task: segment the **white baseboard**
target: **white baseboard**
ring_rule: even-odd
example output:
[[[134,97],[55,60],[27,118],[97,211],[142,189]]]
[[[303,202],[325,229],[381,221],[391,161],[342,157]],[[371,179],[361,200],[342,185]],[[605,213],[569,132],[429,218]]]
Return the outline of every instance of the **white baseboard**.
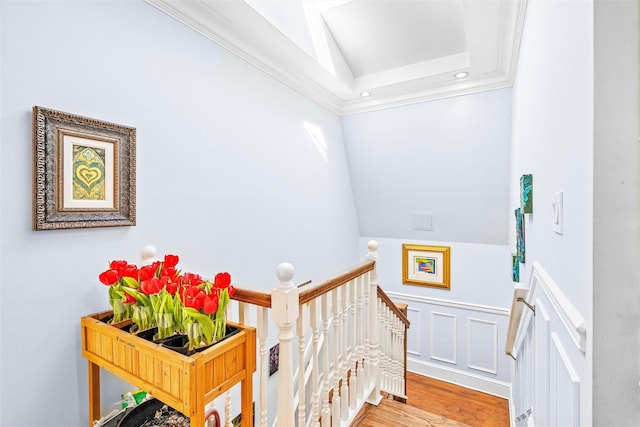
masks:
[[[471,389],[489,394],[509,400],[511,396],[511,388],[509,383],[489,379],[463,372],[432,364],[419,360],[407,358],[407,370],[416,373]]]

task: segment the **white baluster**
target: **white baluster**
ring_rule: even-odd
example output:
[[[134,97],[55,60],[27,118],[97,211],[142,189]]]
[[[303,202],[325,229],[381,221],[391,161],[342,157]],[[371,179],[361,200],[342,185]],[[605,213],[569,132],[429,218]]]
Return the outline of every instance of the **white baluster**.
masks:
[[[360,276],[357,280],[357,293],[358,297],[357,304],[357,312],[358,344],[357,351],[358,371],[357,394],[358,400],[363,399],[364,389],[364,384],[367,379],[364,367],[364,350],[366,345],[364,333],[364,325],[366,324],[366,320],[364,308],[364,290],[365,284],[364,277]]]
[[[379,351],[379,367],[380,379],[379,383],[382,390],[387,390],[387,372],[388,338],[387,340],[388,332],[388,324],[385,315],[385,309],[379,298],[376,298],[378,305],[377,304],[378,309],[379,335],[380,342]]]
[[[323,346],[323,377],[322,400],[322,427],[329,427],[331,423],[331,413],[329,403],[330,378],[329,377],[329,347],[330,343],[329,336],[330,320],[328,298],[328,294],[326,293],[321,296],[321,307],[323,327],[323,335],[324,339]]]
[[[393,390],[392,386],[393,372],[393,332],[391,314],[390,308],[379,299],[379,303],[383,308],[386,331],[386,347],[385,351],[386,357],[386,386],[388,390]]]
[[[357,282],[360,280],[357,278],[349,282],[350,309],[351,341],[350,361],[351,373],[349,383],[349,407],[351,411],[355,411],[357,403],[357,392],[359,379],[357,369],[357,351],[359,347],[358,338],[358,326],[356,298],[357,298]]]
[[[399,383],[397,359],[398,351],[397,344],[399,343],[397,331],[398,327],[397,322],[397,317],[393,311],[389,308],[390,317],[391,335],[390,356],[391,354],[391,373],[392,373],[390,386],[391,390],[394,395],[398,394],[398,387]]]
[[[335,289],[331,291],[332,299],[333,329],[332,345],[333,351],[333,370],[332,368],[334,383],[333,381],[332,412],[332,426],[339,426],[341,414],[341,410],[340,381],[340,339],[340,322],[341,318],[340,314],[339,295],[338,290]]]
[[[370,359],[370,373],[373,383],[373,390],[368,400],[371,403],[377,404],[380,400],[379,346],[378,341],[378,318],[377,320],[378,308],[377,287],[378,287],[376,267],[374,267],[369,273],[369,346],[368,350]],[[367,258],[371,260],[376,260],[377,256],[378,242],[371,240],[368,245],[369,252]]]
[[[313,345],[312,364],[312,412],[311,427],[318,427],[320,418],[319,395],[320,391],[319,382],[319,360],[318,356],[319,350],[319,336],[320,330],[318,320],[318,311],[317,313],[318,297],[310,302],[310,322],[312,330],[312,341]]]
[[[292,344],[294,323],[297,319],[299,312],[299,289],[293,285],[294,267],[287,263],[281,263],[277,269],[277,276],[279,280],[278,287],[272,291],[272,302],[273,318],[279,329],[278,339],[280,343],[279,358],[278,393],[278,409],[277,416],[279,426],[295,426],[293,382],[293,351]]]
[[[242,302],[238,302],[238,321],[240,324],[247,325],[249,324],[250,315],[249,314],[250,305]]]
[[[406,325],[401,321],[400,345],[401,352],[400,359],[401,373],[400,371],[401,379],[401,389],[402,395],[406,396],[406,392],[405,373],[406,369],[405,352],[405,337]]]
[[[373,382],[372,380],[371,357],[371,347],[370,338],[371,328],[370,324],[371,320],[370,315],[370,277],[368,273],[363,276],[363,300],[364,304],[363,313],[363,325],[367,325],[363,329],[363,336],[364,346],[363,350],[364,358],[364,373],[365,383],[367,390]]]
[[[306,424],[305,420],[306,414],[306,386],[305,375],[306,371],[305,366],[305,327],[306,321],[305,308],[302,304],[299,308],[299,316],[297,322],[298,350],[298,410],[298,426],[304,427]]]
[[[230,391],[225,392],[225,405],[224,409],[225,417],[225,427],[234,427],[232,426],[231,417],[231,398]]]
[[[341,296],[340,300],[341,304],[342,323],[341,332],[341,367],[340,371],[342,379],[342,386],[340,391],[341,395],[341,417],[343,421],[347,421],[349,416],[349,404],[348,373],[349,367],[348,344],[348,297],[347,293],[348,289],[347,283],[341,286]]]
[[[259,363],[260,393],[259,399],[260,405],[260,416],[259,425],[262,427],[267,427],[267,374],[269,368],[266,347],[266,343],[268,335],[268,311],[265,307],[257,306],[257,334],[259,345],[259,351],[260,359]]]
[[[397,390],[399,395],[405,395],[404,384],[404,336],[403,332],[404,328],[404,323],[399,319],[401,318],[396,318],[397,330],[397,364],[398,386]]]
[[[393,322],[392,318],[391,311],[385,303],[384,307],[385,315],[385,320],[387,327],[387,341],[388,339],[387,348],[387,388],[393,393],[393,382],[394,376],[393,359],[393,341],[394,337],[393,328]],[[382,304],[382,301],[379,302]]]

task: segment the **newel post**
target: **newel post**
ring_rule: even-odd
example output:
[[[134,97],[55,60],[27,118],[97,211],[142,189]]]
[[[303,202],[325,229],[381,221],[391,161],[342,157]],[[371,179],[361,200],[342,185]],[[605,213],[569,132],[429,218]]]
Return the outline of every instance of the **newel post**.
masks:
[[[293,285],[294,267],[288,263],[281,263],[277,268],[278,285],[272,292],[272,313],[273,319],[279,329],[278,338],[280,344],[279,355],[277,414],[278,425],[285,426],[295,426],[294,412],[293,367],[293,329],[299,314],[299,289]]]
[[[374,264],[374,268],[369,272],[369,303],[368,307],[369,325],[369,344],[368,348],[370,365],[369,375],[373,384],[373,389],[371,394],[368,399],[368,402],[377,405],[380,401],[381,397],[380,392],[380,384],[379,341],[379,335],[378,326],[379,322],[378,315],[378,300],[377,293],[378,283],[376,267]],[[368,241],[368,249],[367,260],[377,261],[378,242],[374,240]]]
[[[152,264],[155,260],[156,252],[157,254],[156,248],[152,245],[147,245],[142,248],[141,254],[142,256],[142,265],[148,265]]]

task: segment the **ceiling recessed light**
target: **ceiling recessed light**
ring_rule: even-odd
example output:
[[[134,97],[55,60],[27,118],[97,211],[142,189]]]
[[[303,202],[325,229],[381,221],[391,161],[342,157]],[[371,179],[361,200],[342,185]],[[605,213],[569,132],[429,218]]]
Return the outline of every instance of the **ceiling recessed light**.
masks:
[[[360,96],[363,97],[367,97],[371,96],[371,93],[367,91],[364,91],[360,93]]]
[[[454,74],[454,78],[460,79],[461,78],[467,77],[469,74],[468,72],[464,71],[462,71]]]

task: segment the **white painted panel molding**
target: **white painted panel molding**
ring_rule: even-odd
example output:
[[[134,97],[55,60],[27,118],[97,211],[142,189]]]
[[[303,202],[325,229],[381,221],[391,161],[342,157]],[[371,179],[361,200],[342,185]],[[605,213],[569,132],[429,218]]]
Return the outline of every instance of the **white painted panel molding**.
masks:
[[[445,313],[431,312],[431,327],[430,331],[431,343],[430,359],[453,364],[457,364],[457,328],[456,326],[457,316]]]
[[[498,340],[498,329],[497,322],[471,318],[467,318],[467,366],[468,368],[493,374],[497,374]]]
[[[535,317],[529,309],[529,315],[525,313],[519,328],[516,343],[517,358],[514,365],[511,402],[516,426],[532,423],[537,426],[579,426],[584,413],[585,396],[581,396],[582,385],[587,377],[585,354],[580,347],[581,318],[573,306],[566,301],[563,295],[538,263],[534,263],[534,272],[530,280],[531,288],[526,298],[530,304],[535,306]]]
[[[561,341],[556,333],[552,333],[552,337],[553,347],[551,355],[551,364],[550,369],[552,385],[550,392],[551,408],[551,425],[564,426],[580,426],[580,380]],[[558,410],[558,408],[567,408],[570,410]]]
[[[584,353],[586,348],[586,324],[583,317],[544,269],[538,262],[534,262],[532,266],[532,271],[530,283],[529,299],[535,294],[535,287],[539,284],[553,306],[560,316],[563,323],[578,348]]]
[[[420,349],[421,347],[421,339],[422,335],[421,331],[422,327],[421,320],[421,310],[411,307],[407,307],[407,317],[410,322],[410,326],[407,332],[407,353],[417,356],[421,355]]]
[[[534,344],[537,357],[534,363],[533,371],[541,373],[547,373],[551,371],[549,367],[551,331],[550,317],[545,303],[540,298],[536,298],[536,305],[535,328],[536,331]],[[536,413],[535,420],[538,425],[550,425],[550,399],[549,395],[550,383],[550,375],[542,374],[535,378],[535,393],[534,400],[536,404]]]

